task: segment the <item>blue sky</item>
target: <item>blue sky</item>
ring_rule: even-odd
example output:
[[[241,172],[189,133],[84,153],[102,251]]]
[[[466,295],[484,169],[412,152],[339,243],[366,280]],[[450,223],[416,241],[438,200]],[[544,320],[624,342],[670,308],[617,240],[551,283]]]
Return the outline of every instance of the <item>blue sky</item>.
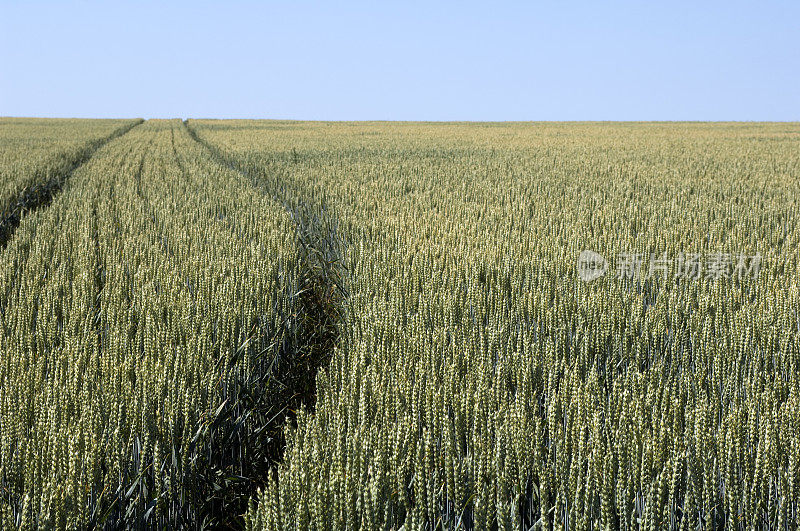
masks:
[[[147,2],[0,2],[0,116],[274,118],[343,120],[800,120],[800,2],[644,2],[457,2],[329,2],[171,2],[167,5]]]

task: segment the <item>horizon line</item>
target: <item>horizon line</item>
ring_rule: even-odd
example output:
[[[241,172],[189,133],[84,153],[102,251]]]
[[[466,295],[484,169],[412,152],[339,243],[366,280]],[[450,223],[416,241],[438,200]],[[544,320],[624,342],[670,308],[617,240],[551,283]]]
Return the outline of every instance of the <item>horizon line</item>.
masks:
[[[210,117],[189,117],[175,116],[169,117],[119,116],[101,117],[67,116],[15,115],[0,115],[0,119],[38,119],[71,120],[127,120],[131,119],[154,120],[194,120],[227,121],[242,120],[255,121],[293,122],[332,123],[413,123],[470,124],[493,123],[571,123],[580,124],[595,123],[599,124],[604,123],[717,123],[721,124],[730,123],[752,124],[771,123],[800,124],[800,119],[774,120],[759,120],[755,119],[747,120],[727,119],[723,120],[683,119],[674,120],[666,119],[599,119],[572,120],[530,119],[496,120],[444,119],[318,119],[292,118],[232,117],[228,118]]]

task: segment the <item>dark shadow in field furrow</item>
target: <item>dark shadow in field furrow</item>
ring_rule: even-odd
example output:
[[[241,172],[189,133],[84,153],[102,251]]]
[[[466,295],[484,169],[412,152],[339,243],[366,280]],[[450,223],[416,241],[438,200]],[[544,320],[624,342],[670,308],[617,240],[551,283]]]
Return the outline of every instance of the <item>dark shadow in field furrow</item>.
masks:
[[[102,505],[94,504],[89,529],[144,529],[159,528],[214,529],[242,529],[249,502],[257,502],[257,492],[276,471],[276,464],[282,460],[286,444],[284,430],[286,423],[294,423],[298,408],[314,409],[316,402],[316,378],[318,370],[327,364],[339,339],[344,320],[346,273],[342,260],[344,244],[339,237],[336,222],[320,205],[310,205],[280,182],[249,173],[198,137],[186,126],[187,133],[210,153],[212,161],[241,174],[254,186],[283,205],[295,225],[297,247],[296,266],[283,280],[281,298],[286,304],[276,308],[263,308],[264,312],[277,312],[278,330],[267,324],[256,326],[257,331],[230,359],[219,360],[220,380],[234,383],[222,387],[219,407],[194,428],[195,434],[183,456],[179,447],[172,447],[172,462],[183,461],[193,463],[188,470],[171,469],[167,474],[170,481],[180,485],[178,498],[161,500],[162,507],[158,514],[153,510],[159,500],[153,499],[155,472],[139,461],[153,458],[141,454],[137,440],[131,451],[131,461],[117,490]],[[181,172],[187,172],[177,150],[172,149]],[[251,360],[245,368],[244,359]]]
[[[214,432],[207,434],[209,446],[198,484],[206,503],[201,521],[215,528],[243,528],[242,515],[247,511],[249,502],[256,501],[256,493],[276,470],[275,464],[282,460],[285,448],[284,425],[295,422],[298,408],[314,409],[316,402],[316,378],[318,370],[327,364],[340,338],[340,329],[344,325],[347,275],[343,260],[345,245],[339,235],[337,221],[322,205],[309,203],[286,184],[261,175],[254,175],[202,139],[184,122],[189,135],[207,150],[217,163],[241,174],[256,187],[282,204],[294,222],[298,249],[298,276],[286,282],[284,296],[292,309],[290,315],[281,315],[282,328],[277,336],[278,342],[270,359],[251,368],[248,375],[223,397],[223,405],[212,422]],[[238,371],[235,360],[228,369]]]
[[[93,143],[83,150],[76,159],[72,161],[68,169],[62,174],[46,179],[27,188],[19,196],[16,201],[0,214],[0,250],[5,248],[19,225],[24,215],[30,212],[47,207],[52,201],[73,173],[90,159],[94,153],[109,142],[125,134],[144,121],[140,119],[115,131],[110,135]]]

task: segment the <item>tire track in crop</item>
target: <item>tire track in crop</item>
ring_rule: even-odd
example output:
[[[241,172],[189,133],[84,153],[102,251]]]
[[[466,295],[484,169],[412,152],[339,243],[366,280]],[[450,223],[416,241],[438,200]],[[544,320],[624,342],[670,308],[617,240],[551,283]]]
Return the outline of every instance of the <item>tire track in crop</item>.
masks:
[[[145,121],[140,120],[116,130],[110,135],[93,143],[74,160],[67,171],[42,183],[37,183],[21,193],[15,205],[9,210],[1,214],[0,225],[0,249],[5,249],[25,214],[49,206],[53,200],[76,170],[88,162],[98,150],[113,140],[122,136]]]
[[[343,264],[345,245],[339,235],[337,220],[320,204],[311,204],[285,183],[255,175],[203,139],[184,121],[183,125],[191,138],[209,152],[213,161],[243,176],[255,187],[282,204],[295,226],[299,266],[297,276],[284,286],[284,295],[294,310],[290,315],[281,316],[282,326],[281,339],[276,349],[274,362],[261,368],[257,367],[246,381],[239,382],[247,401],[242,400],[243,392],[225,399],[229,404],[217,413],[216,424],[229,430],[225,440],[243,448],[262,447],[256,454],[262,457],[260,466],[249,466],[240,474],[247,480],[220,490],[209,504],[210,518],[221,526],[237,528],[244,524],[240,521],[231,521],[230,515],[243,515],[250,501],[256,502],[256,490],[264,485],[270,473],[276,470],[274,465],[282,460],[286,444],[283,428],[287,422],[294,424],[297,410],[302,407],[313,411],[316,404],[316,378],[318,370],[327,364],[339,340],[345,316],[347,272]],[[241,418],[258,418],[255,432],[241,432]]]
[[[298,290],[290,296],[299,300],[306,317],[312,317],[305,323],[294,327],[294,332],[299,332],[296,347],[304,347],[319,354],[331,352],[339,338],[338,329],[344,322],[344,307],[348,294],[346,289],[348,273],[345,268],[343,258],[346,248],[344,240],[339,236],[338,221],[322,203],[313,204],[296,194],[290,186],[277,179],[271,182],[262,176],[253,174],[231,157],[227,156],[213,145],[200,138],[184,119],[183,123],[190,137],[206,149],[217,163],[242,175],[254,186],[283,205],[295,226],[301,272],[298,279]],[[312,402],[303,404],[313,408],[315,396],[309,396]]]

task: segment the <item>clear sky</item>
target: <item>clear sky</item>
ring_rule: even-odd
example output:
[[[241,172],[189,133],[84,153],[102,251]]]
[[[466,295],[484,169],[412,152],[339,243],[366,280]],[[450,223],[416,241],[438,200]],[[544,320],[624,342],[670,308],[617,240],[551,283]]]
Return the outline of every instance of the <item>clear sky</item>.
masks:
[[[345,2],[134,2],[118,1],[0,2],[0,115],[71,117],[208,117],[355,120],[800,120],[800,2],[675,1],[655,2]]]

